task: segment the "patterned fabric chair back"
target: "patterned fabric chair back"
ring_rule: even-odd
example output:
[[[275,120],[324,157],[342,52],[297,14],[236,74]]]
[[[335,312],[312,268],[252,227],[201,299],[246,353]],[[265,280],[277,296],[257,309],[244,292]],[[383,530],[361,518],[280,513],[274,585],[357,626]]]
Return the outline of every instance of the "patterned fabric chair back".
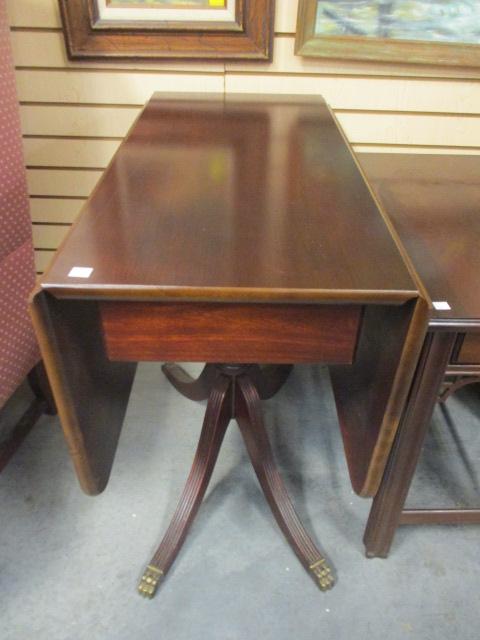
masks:
[[[35,279],[34,258],[25,169],[22,149],[19,110],[16,92],[14,70],[5,0],[0,0],[0,408],[39,359],[39,353],[27,309],[28,296],[34,285]]]

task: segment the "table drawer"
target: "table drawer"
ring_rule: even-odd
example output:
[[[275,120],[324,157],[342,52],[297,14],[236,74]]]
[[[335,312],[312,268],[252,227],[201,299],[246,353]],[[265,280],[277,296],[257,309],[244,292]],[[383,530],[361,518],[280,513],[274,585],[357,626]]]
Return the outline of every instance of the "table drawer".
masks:
[[[287,363],[302,362],[349,363],[353,361],[363,307],[356,305],[312,305],[193,303],[127,302],[100,302],[100,309],[107,355],[111,360],[228,362]]]
[[[460,364],[480,364],[480,333],[473,333],[469,334],[465,334],[461,342],[456,359],[456,362]]]

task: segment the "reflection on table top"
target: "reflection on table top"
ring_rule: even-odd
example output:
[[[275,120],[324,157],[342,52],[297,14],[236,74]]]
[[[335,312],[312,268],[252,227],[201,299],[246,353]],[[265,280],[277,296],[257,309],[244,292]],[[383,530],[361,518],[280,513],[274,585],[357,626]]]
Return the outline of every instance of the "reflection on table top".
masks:
[[[42,278],[42,286],[59,294],[73,288],[99,297],[113,290],[146,289],[149,295],[227,299],[291,299],[297,301],[318,301],[337,292],[352,292],[355,300],[382,291],[406,300],[405,292],[417,291],[349,149],[323,101],[272,97],[265,99],[250,98],[167,100],[156,94],[145,109],[105,173],[51,267]],[[74,266],[94,268],[89,279],[67,277]]]

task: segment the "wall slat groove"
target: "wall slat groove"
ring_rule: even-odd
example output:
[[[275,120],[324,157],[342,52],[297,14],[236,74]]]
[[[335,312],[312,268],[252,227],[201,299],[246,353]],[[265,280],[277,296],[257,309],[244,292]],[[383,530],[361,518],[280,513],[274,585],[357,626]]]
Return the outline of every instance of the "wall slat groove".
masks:
[[[26,134],[22,136],[24,140],[58,140],[65,141],[74,140],[111,141],[115,141],[120,142],[125,138],[122,136],[84,136],[80,135],[76,136],[71,135],[67,136],[47,134]]]
[[[37,249],[46,249],[44,250],[54,249],[61,243],[69,229],[71,225],[33,225],[32,227],[34,244]]]
[[[12,34],[19,33],[31,33],[35,34],[40,33],[51,33],[62,34],[63,32],[62,27],[41,27],[11,26],[10,30]]]
[[[16,65],[16,71],[47,72],[51,74],[78,74],[87,75],[94,74],[96,77],[104,75],[124,75],[133,71],[140,75],[146,76],[151,75],[156,76],[160,74],[164,76],[176,76],[180,73],[191,76],[219,76],[223,77],[224,73],[222,69],[212,70],[205,67],[179,70],[170,68],[153,69],[147,68],[137,68],[132,70],[121,67],[95,67],[97,66],[67,67],[63,66],[57,67],[30,66]]]
[[[222,74],[193,74],[183,73],[173,74],[161,72],[157,73],[142,73],[138,72],[126,73],[103,71],[100,78],[97,73],[74,69],[76,70],[17,71],[17,88],[19,99],[25,101],[72,103],[73,102],[114,104],[118,102],[122,104],[130,103],[142,107],[155,91],[187,93],[194,92],[223,94],[224,83]]]
[[[58,196],[56,197],[30,198],[31,217],[34,224],[64,224],[68,225],[73,222],[81,209],[85,201],[84,199],[68,199]]]
[[[48,250],[35,249],[35,265],[37,274],[41,274],[48,266],[55,252],[54,250]]]
[[[59,196],[77,196],[88,197],[92,191],[102,174],[102,171],[77,171],[73,169],[56,170],[52,169],[47,170],[27,169],[27,182],[30,195]]]

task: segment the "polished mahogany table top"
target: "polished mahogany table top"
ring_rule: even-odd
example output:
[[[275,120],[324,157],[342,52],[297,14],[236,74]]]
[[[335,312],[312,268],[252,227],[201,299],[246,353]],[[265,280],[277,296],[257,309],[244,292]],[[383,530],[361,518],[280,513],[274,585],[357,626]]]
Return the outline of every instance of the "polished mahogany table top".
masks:
[[[319,98],[245,97],[172,99],[158,94],[153,97],[116,154],[53,263],[41,280],[41,286],[61,296],[64,289],[99,296],[135,289],[137,295],[182,298],[316,301],[332,297],[366,297],[381,293],[406,299],[416,287],[349,149],[326,104]],[[68,276],[74,266],[94,268],[88,280]]]
[[[361,154],[361,163],[370,181],[393,223],[432,300],[447,302],[452,309],[432,310],[432,318],[436,321],[447,320],[480,320],[480,157],[463,155]]]
[[[38,286],[32,302],[32,314],[64,428],[82,485],[88,493],[98,493],[106,485],[120,431],[136,360],[270,363],[324,362],[332,365],[331,378],[353,485],[362,496],[375,493],[398,423],[427,325],[428,305],[415,271],[386,214],[381,210],[334,116],[321,97],[269,96],[177,96],[154,94],[126,137]],[[99,421],[109,425],[109,430],[98,430]]]

